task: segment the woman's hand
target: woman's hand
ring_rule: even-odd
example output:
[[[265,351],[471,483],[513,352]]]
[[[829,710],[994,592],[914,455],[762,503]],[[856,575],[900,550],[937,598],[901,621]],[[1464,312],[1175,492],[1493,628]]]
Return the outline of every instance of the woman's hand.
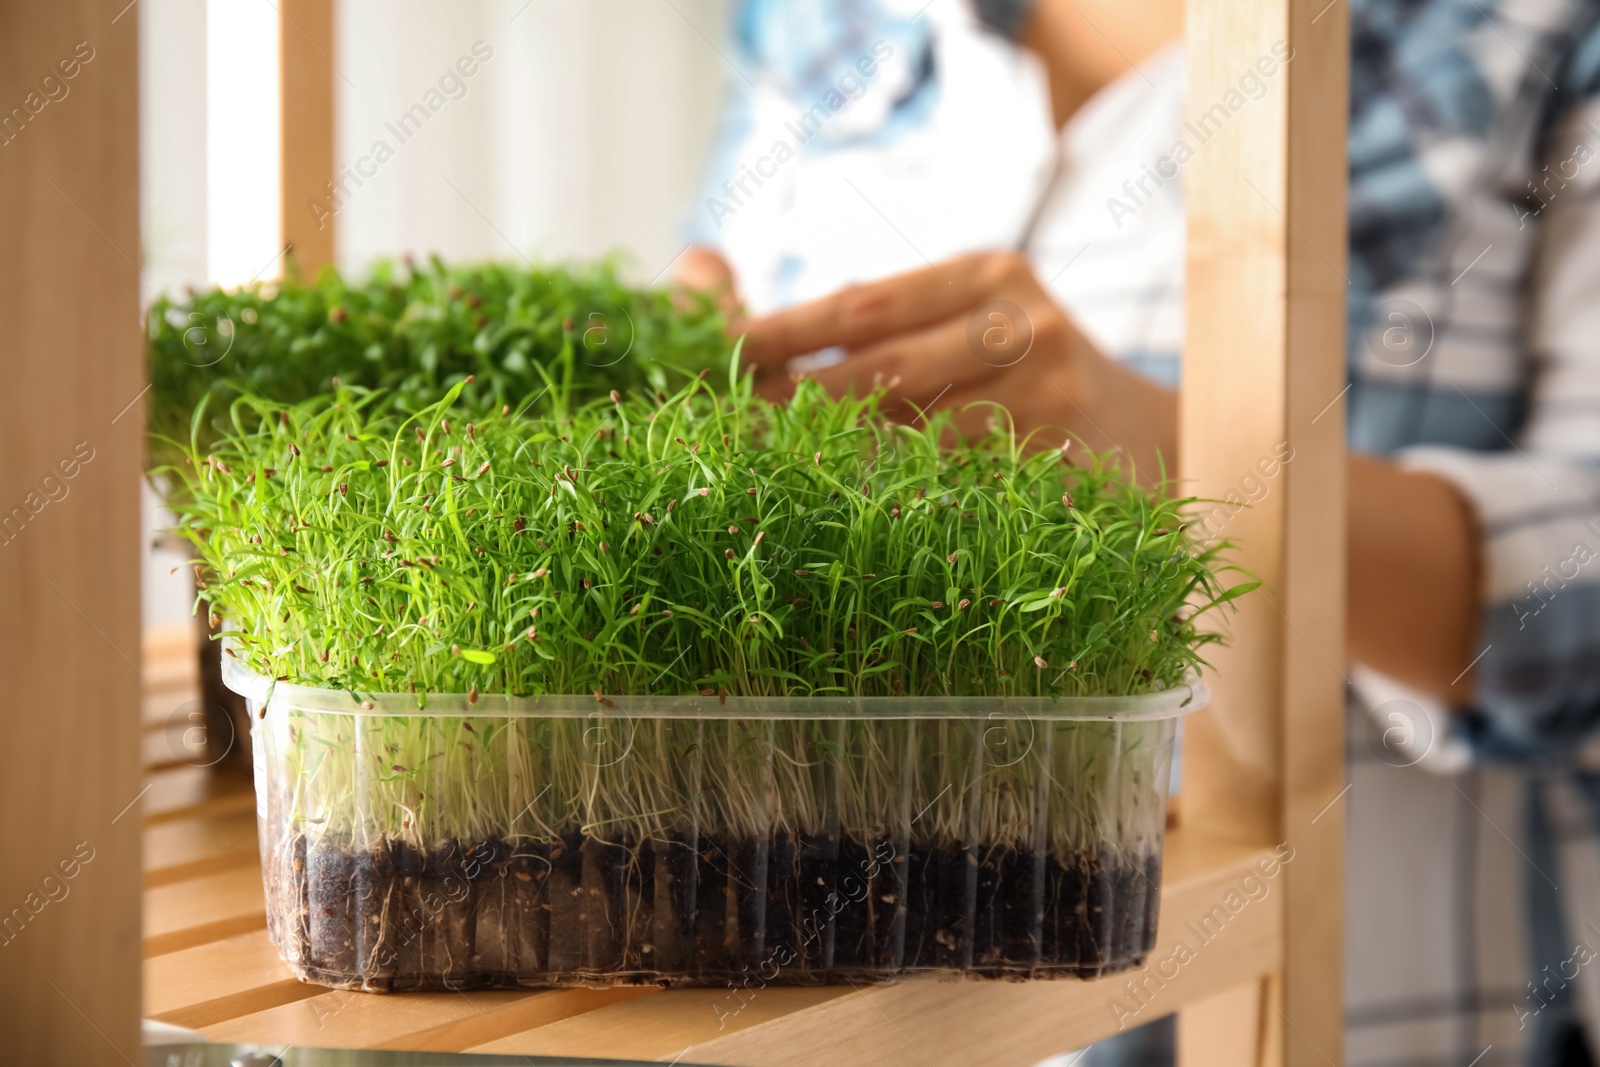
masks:
[[[839,363],[805,372],[832,392],[888,390],[890,412],[913,422],[924,409],[952,408],[958,425],[970,432],[984,428],[993,411],[980,402],[995,401],[1008,408],[1020,435],[1040,430],[1053,445],[1069,434],[1097,450],[1118,449],[1132,462],[1143,480],[1156,481],[1163,461],[1169,471],[1175,468],[1176,394],[1105,358],[1085,339],[1034,276],[1026,258],[1012,253],[979,253],[867,284],[851,286],[819,300],[731,326],[746,335],[743,359],[757,371],[761,391],[781,399],[794,388],[785,366],[791,358],[839,346],[846,353]]]
[[[710,248],[694,245],[685,250],[676,262],[674,270],[674,283],[681,290],[709,294],[718,310],[731,317],[738,313],[740,304],[736,280],[732,267],[721,254]]]

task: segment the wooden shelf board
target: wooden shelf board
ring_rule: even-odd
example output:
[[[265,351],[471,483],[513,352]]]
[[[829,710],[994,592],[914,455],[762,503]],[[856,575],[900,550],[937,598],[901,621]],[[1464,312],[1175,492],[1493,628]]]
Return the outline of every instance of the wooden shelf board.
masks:
[[[263,927],[247,934],[221,939],[169,954],[147,959],[144,966],[144,1014],[149,1017],[189,1028],[202,1028],[316,996],[325,990],[298,982],[283,964]]]
[[[335,1048],[378,1048],[417,1051],[461,1051],[500,1040],[507,1036],[540,1029],[604,1008],[615,1009],[633,1001],[655,999],[661,992],[648,986],[606,990],[482,991],[471,993],[421,993],[378,995],[326,989],[305,1000],[199,1028],[212,1040],[288,1044]],[[615,1056],[606,1045],[604,1051],[589,1051],[588,1056]]]
[[[263,886],[258,867],[246,865],[222,872],[147,889],[144,895],[144,953],[147,958],[161,955],[265,927]]]
[[[223,870],[259,864],[255,815],[252,811],[214,816],[205,816],[157,824],[145,828],[143,846],[144,876],[146,888],[164,885]]]
[[[146,826],[190,818],[199,815],[212,816],[254,812],[255,797],[253,787],[247,780],[201,767],[179,766],[147,774],[146,781],[151,787],[142,799],[142,815]]]

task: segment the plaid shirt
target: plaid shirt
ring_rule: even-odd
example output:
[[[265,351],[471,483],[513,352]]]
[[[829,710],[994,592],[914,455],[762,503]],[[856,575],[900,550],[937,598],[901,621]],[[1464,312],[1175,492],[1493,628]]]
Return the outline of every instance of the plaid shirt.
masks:
[[[1556,1064],[1575,1024],[1600,1048],[1600,785],[1584,750],[1600,715],[1600,288],[1600,10],[1579,2],[1441,0],[1423,4],[1357,3],[1353,17],[1350,219],[1351,445],[1445,477],[1472,503],[1480,526],[1484,610],[1473,707],[1451,718],[1412,695],[1370,684],[1363,692],[1379,717],[1351,733],[1350,1063],[1415,1063]],[[1426,716],[1429,761],[1444,775],[1417,774],[1372,734],[1414,707]],[[1396,348],[1382,337],[1415,309],[1419,334]]]
[[[1350,150],[1349,445],[1446,477],[1473,504],[1480,525],[1484,610],[1473,707],[1457,712],[1357,667],[1348,743],[1347,1062],[1353,1065],[1559,1064],[1574,1026],[1600,1038],[1600,780],[1582,751],[1600,719],[1600,36],[1595,5],[1555,0],[1353,0]],[[1176,182],[1151,190],[1130,216],[1110,202],[1132,203],[1121,183],[1169,153],[1177,137],[1182,68],[1175,52],[1145,66],[1149,81],[1124,79],[1063,132],[1063,155],[1070,165],[1031,244],[1038,271],[1105,349],[1175,381],[1182,334],[1182,205]]]
[[[1348,422],[1350,446],[1446,477],[1472,504],[1479,520],[1484,606],[1473,707],[1453,712],[1363,668],[1355,668],[1348,746],[1347,1062],[1353,1065],[1559,1065],[1575,1027],[1600,1049],[1600,779],[1586,745],[1600,720],[1600,30],[1600,8],[1570,0],[1352,0]],[[1174,51],[1111,89],[1063,132],[1067,171],[1031,244],[1038,272],[1106,350],[1175,381],[1182,335],[1182,208],[1176,181],[1151,190],[1130,216],[1110,201],[1132,202],[1120,184],[1170,153],[1178,132],[1182,67]]]
[[[1348,745],[1347,1062],[1353,1065],[1558,1065],[1575,1026],[1600,1050],[1600,761],[1590,743],[1600,722],[1600,6],[1575,0],[1351,0],[1349,445],[1446,478],[1473,504],[1480,529],[1484,611],[1472,707],[1453,711],[1357,666]],[[1058,166],[1026,231],[993,233],[989,246],[1025,247],[1039,275],[1098,347],[1160,379],[1176,383],[1182,337],[1183,220],[1179,181],[1138,183],[1182,140],[1182,53],[1172,48],[1102,92],[1070,121],[1058,144]],[[902,269],[922,265],[912,248]]]

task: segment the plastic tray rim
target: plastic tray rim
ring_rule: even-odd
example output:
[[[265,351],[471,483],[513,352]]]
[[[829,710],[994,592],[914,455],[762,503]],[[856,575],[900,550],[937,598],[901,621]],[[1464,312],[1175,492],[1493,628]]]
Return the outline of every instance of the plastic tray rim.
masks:
[[[232,655],[223,655],[223,679],[227,687],[253,703],[259,715],[276,708],[364,716],[583,718],[614,716],[647,719],[875,720],[880,719],[1021,719],[1131,722],[1164,720],[1184,716],[1209,704],[1211,691],[1197,675],[1173,689],[1143,694],[1061,697],[975,696],[894,697],[818,696],[772,697],[673,695],[556,695],[520,697],[483,693],[473,701],[462,693],[385,693],[327,689],[274,680],[250,670]]]

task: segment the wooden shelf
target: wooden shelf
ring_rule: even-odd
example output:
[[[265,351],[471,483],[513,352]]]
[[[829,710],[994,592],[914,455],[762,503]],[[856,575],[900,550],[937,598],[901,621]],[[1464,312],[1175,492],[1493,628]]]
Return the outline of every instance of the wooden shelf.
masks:
[[[771,1065],[868,1060],[888,1067],[952,1063],[1027,1064],[1163,1015],[1280,968],[1283,891],[1278,879],[1260,877],[1272,851],[1179,829],[1169,835],[1159,944],[1146,970],[1095,981],[1007,982],[912,979],[889,985],[758,989],[740,1001],[726,988],[575,990],[376,995],[327,990],[297,982],[266,938],[250,784],[188,767],[153,771],[145,800],[145,1015],[202,1031],[212,1040],[332,1047],[489,1052]],[[185,645],[165,655],[190,655]]]

